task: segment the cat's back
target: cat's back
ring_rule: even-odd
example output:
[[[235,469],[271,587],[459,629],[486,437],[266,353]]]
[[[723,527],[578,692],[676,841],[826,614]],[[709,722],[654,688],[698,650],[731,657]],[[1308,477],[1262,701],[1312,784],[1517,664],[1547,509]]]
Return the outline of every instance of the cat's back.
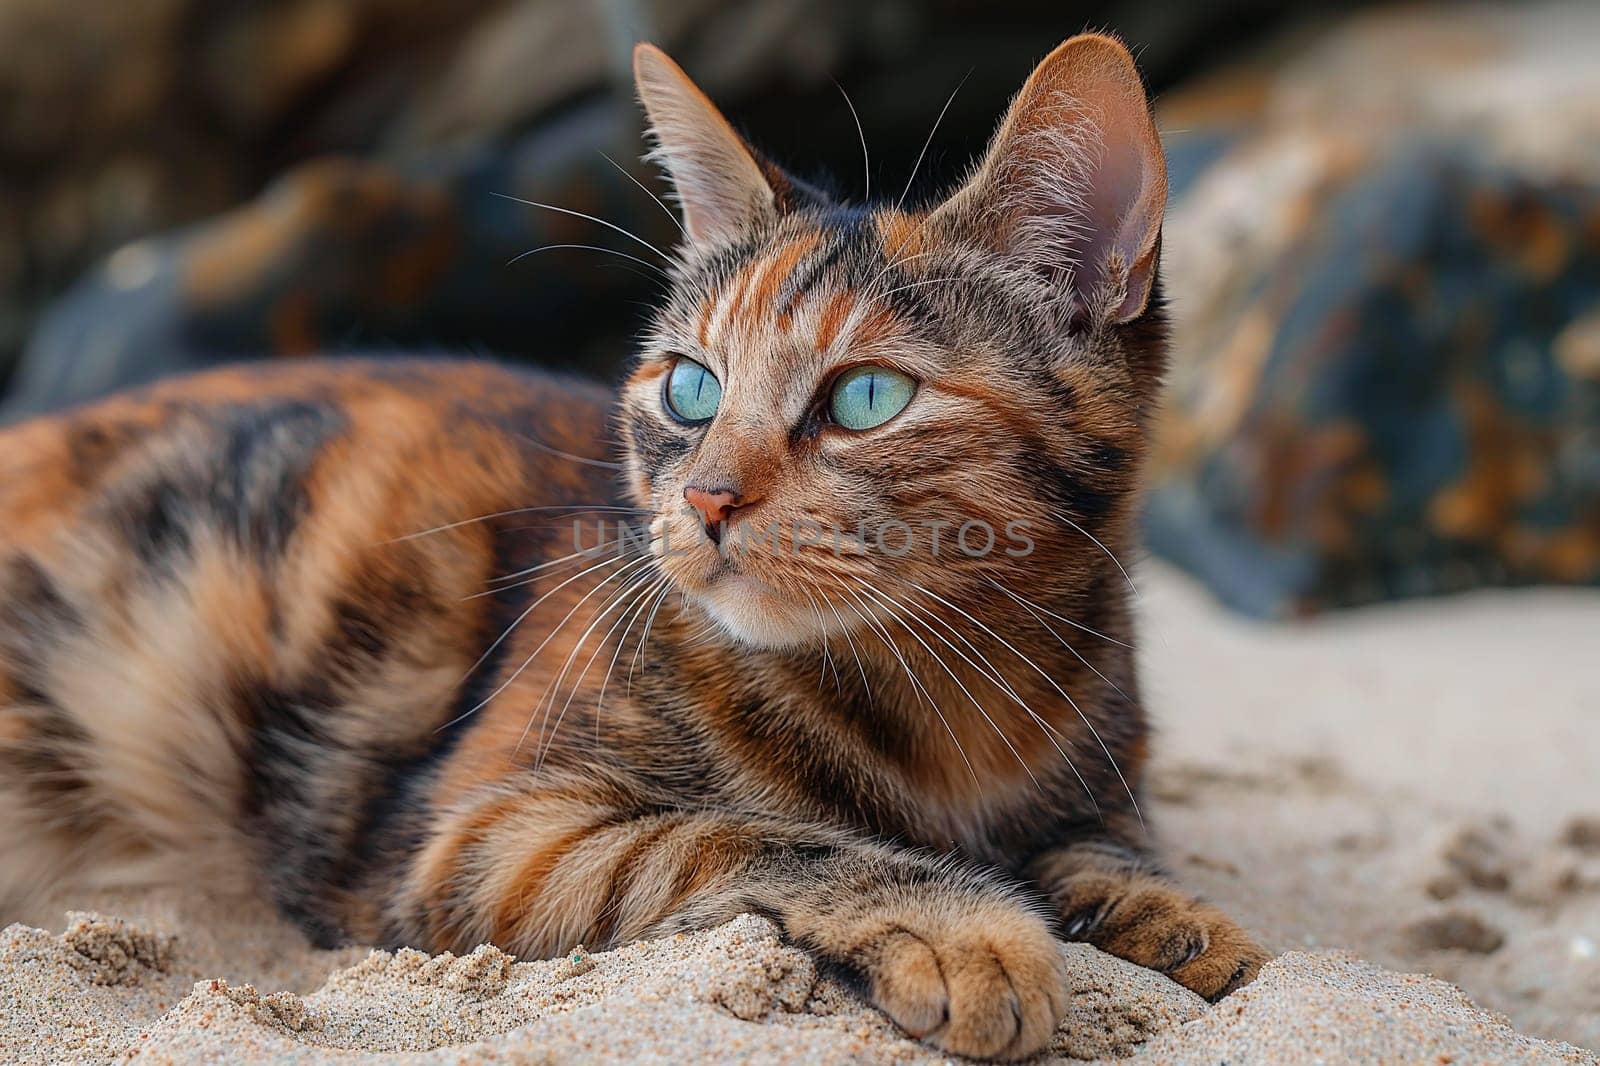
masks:
[[[0,429],[0,547],[32,542],[65,514],[146,525],[165,516],[120,512],[115,505],[146,483],[152,508],[184,500],[216,504],[218,525],[269,542],[279,533],[261,512],[273,508],[289,519],[318,475],[334,479],[340,466],[360,466],[374,473],[402,465],[420,490],[484,480],[549,482],[556,493],[568,482],[590,488],[596,479],[580,463],[554,461],[563,452],[601,455],[609,392],[597,384],[474,360],[354,359],[244,365],[178,379]]]

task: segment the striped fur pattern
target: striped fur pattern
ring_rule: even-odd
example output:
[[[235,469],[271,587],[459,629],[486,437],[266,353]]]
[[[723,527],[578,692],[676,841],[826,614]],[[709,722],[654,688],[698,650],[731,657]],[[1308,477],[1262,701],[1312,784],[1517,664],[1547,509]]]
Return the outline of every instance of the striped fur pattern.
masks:
[[[691,227],[634,374],[617,397],[595,386],[471,362],[349,361],[222,371],[15,427],[0,442],[0,903],[80,880],[122,884],[182,875],[262,887],[314,937],[465,950],[486,939],[531,957],[702,927],[751,911],[767,915],[915,1035],[958,1054],[1020,1058],[1045,1046],[1066,1006],[1056,934],[1090,941],[1216,998],[1252,977],[1264,955],[1229,919],[1172,886],[1150,854],[1136,803],[1146,748],[1123,556],[1165,342],[1154,262],[1163,178],[1137,75],[1117,42],[1090,36],[1063,44],[1031,79],[971,183],[932,211],[835,205],[753,153],[663,54],[642,46],[639,85]],[[707,538],[684,489],[709,480],[729,488],[739,517],[791,533],[804,521],[855,531],[894,522],[945,530],[943,551],[919,535],[904,554]],[[892,366],[918,383],[907,409],[879,428],[850,433],[826,418],[826,388],[844,368]],[[684,425],[662,407],[662,379],[686,356],[722,382],[723,402],[710,424]],[[952,552],[955,529],[971,519],[1025,524],[1031,552]],[[650,533],[578,553],[573,527],[615,530],[619,518]],[[1075,151],[1068,185],[1039,177]],[[1037,251],[1052,225],[1073,250]]]

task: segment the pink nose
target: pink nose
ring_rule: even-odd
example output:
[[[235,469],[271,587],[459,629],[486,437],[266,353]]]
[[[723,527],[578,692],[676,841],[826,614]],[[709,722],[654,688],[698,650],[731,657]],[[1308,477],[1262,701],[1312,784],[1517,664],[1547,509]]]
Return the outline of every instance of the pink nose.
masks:
[[[724,522],[741,501],[737,493],[729,488],[704,489],[694,486],[687,486],[684,491],[684,497],[691,507],[699,511],[708,527],[719,525]]]

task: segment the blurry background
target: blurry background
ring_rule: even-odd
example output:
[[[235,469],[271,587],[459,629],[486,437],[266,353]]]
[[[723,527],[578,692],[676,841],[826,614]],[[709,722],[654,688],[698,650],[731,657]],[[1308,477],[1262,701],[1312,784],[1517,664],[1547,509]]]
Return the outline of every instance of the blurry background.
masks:
[[[606,218],[663,247],[677,234],[663,211],[629,177],[665,192],[642,164],[626,56],[636,38],[661,42],[777,160],[849,196],[898,197],[945,101],[960,86],[910,185],[913,200],[947,189],[983,144],[1011,92],[1050,46],[1083,27],[1114,29],[1134,46],[1155,95],[1173,172],[1166,269],[1177,325],[1176,364],[1146,524],[1150,548],[1196,574],[1229,606],[1263,618],[1490,585],[1600,582],[1600,14],[1594,4],[1412,7],[1256,0],[992,3],[900,0],[280,0],[0,0],[0,419],[36,413],[179,370],[225,361],[343,351],[420,350],[484,353],[615,376],[655,284],[650,272],[614,255],[562,248],[510,260],[547,244],[595,244],[651,259],[651,252],[606,228],[494,195],[530,198]],[[871,156],[867,172],[843,87],[859,112]]]

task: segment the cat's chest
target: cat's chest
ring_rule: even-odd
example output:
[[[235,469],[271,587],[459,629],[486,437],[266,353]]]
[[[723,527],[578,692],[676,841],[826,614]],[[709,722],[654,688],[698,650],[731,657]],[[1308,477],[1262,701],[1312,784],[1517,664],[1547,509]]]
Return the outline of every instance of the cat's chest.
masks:
[[[695,737],[681,733],[664,747],[681,755],[698,744],[707,772],[691,779],[717,788],[717,801],[766,807],[774,813],[848,824],[880,837],[897,839],[938,850],[983,851],[1002,823],[1015,824],[1027,806],[1038,807],[1041,783],[1028,766],[1002,744],[998,751],[981,741],[959,750],[946,733],[867,705],[849,702],[830,686],[819,693],[813,689],[742,690],[735,698],[699,700],[692,712]]]

